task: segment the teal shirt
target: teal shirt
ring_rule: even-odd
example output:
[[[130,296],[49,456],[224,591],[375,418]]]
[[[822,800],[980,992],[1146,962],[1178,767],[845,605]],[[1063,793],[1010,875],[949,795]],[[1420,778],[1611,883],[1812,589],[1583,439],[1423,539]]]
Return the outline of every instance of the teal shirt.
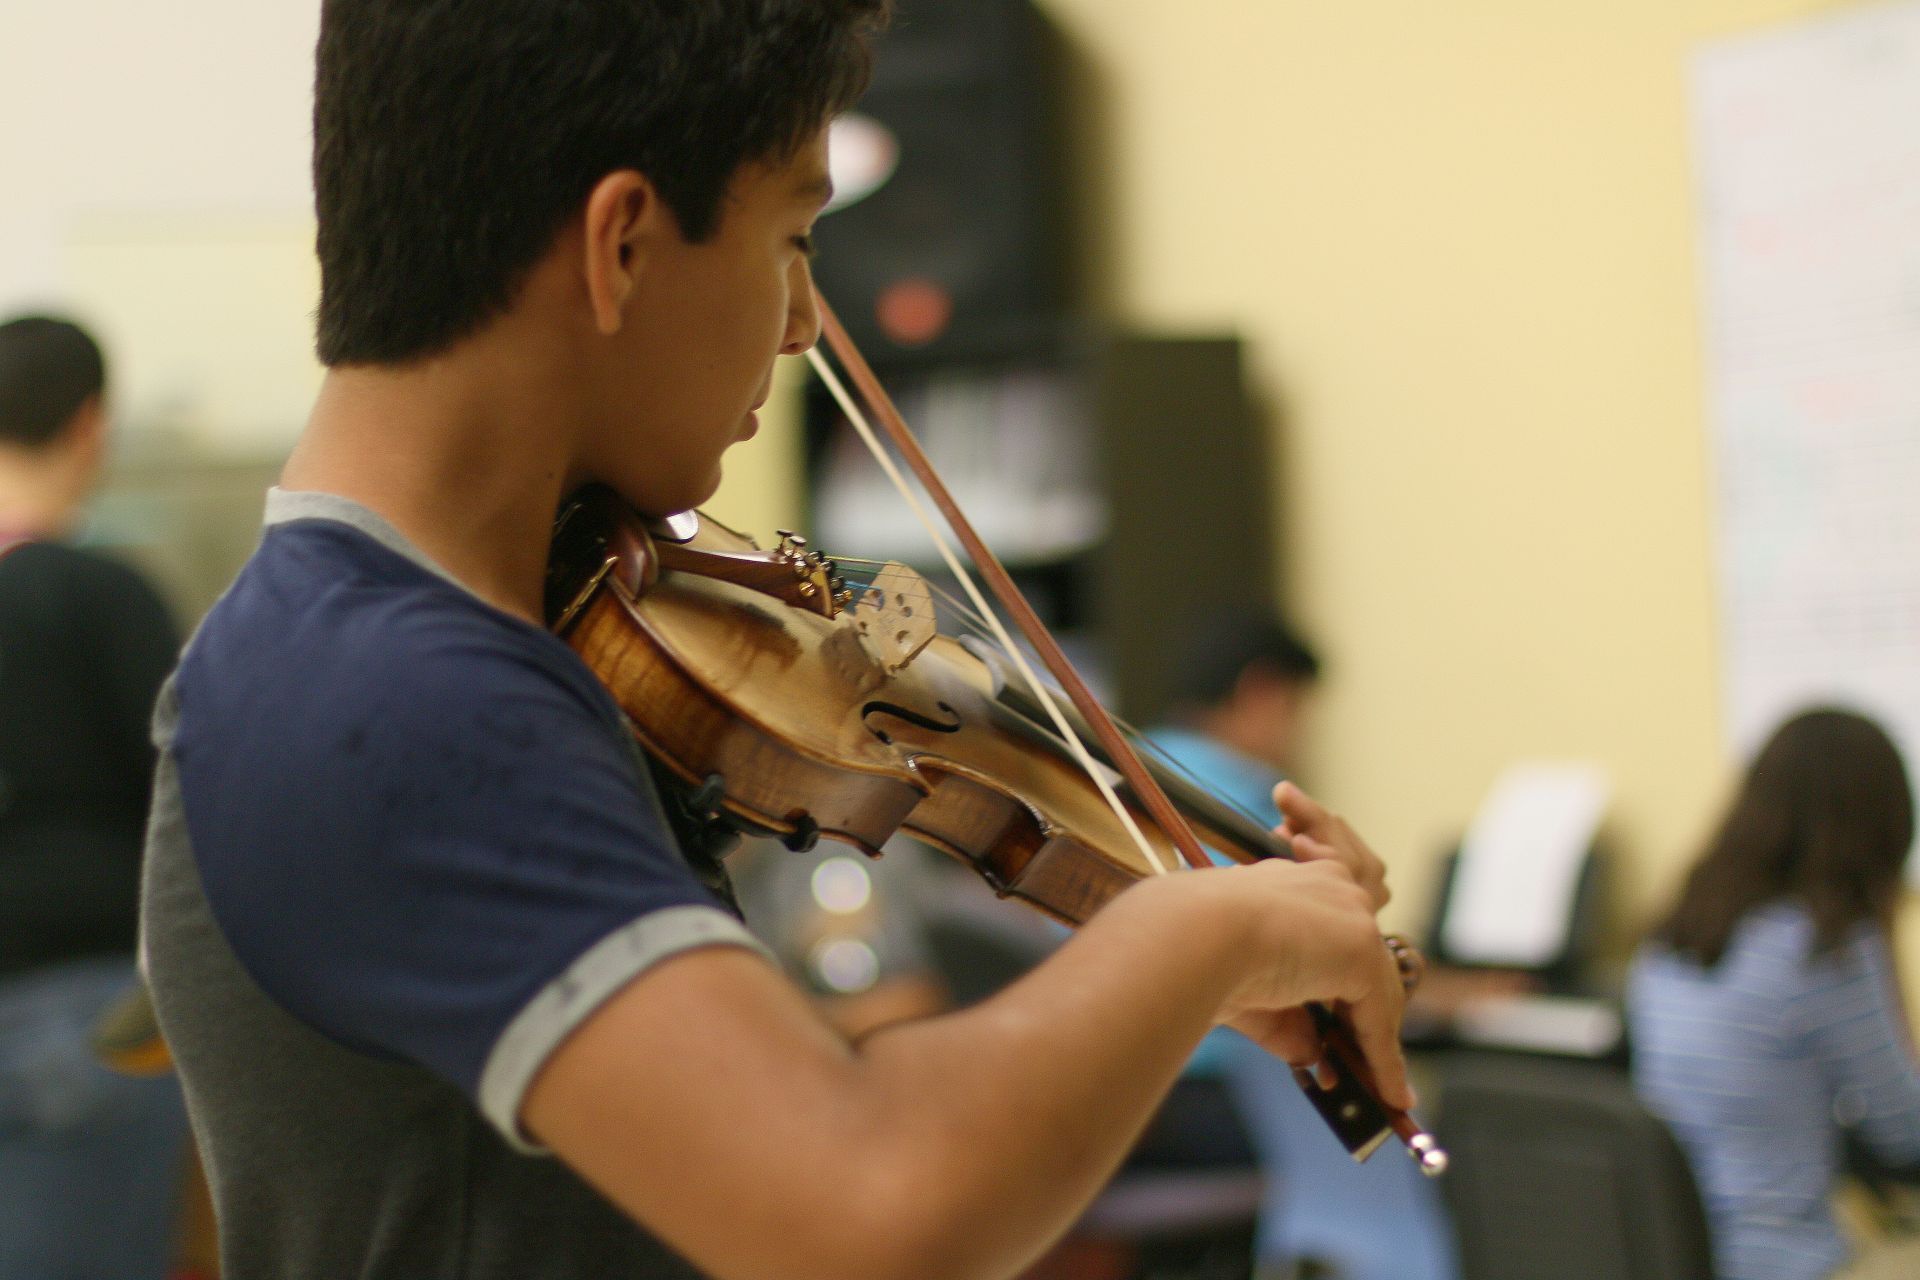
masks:
[[[1271,794],[1283,777],[1270,766],[1246,756],[1194,730],[1162,726],[1148,732],[1147,739],[1199,785],[1225,799],[1269,828],[1279,825],[1281,818]],[[1217,1076],[1221,1071],[1228,1038],[1232,1033],[1222,1028],[1211,1032],[1196,1049],[1184,1072],[1190,1076]],[[1208,852],[1218,865],[1231,865],[1231,860],[1212,850]]]
[[[1244,755],[1196,731],[1181,728],[1163,727],[1149,731],[1146,738],[1186,771],[1198,784],[1228,801],[1267,827],[1277,826],[1283,818],[1273,801],[1272,793],[1284,776],[1271,766]],[[1215,855],[1216,861],[1226,864],[1227,860]]]

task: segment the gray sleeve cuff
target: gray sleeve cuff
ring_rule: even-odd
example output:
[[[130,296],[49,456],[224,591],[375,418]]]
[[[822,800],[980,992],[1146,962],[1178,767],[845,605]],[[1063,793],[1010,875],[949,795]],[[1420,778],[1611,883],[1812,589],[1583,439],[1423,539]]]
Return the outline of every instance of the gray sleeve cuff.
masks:
[[[662,960],[686,950],[713,945],[742,946],[773,958],[736,918],[713,906],[679,906],[651,912],[602,939],[535,995],[507,1026],[488,1056],[478,1085],[481,1111],[517,1151],[544,1155],[544,1150],[520,1130],[517,1117],[526,1090],[551,1053],[600,1006],[635,977]]]

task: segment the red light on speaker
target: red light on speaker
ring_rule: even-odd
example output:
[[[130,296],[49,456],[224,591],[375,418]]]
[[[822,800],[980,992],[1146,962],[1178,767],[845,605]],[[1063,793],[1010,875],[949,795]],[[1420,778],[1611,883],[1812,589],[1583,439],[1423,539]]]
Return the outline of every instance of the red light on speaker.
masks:
[[[910,277],[890,283],[877,295],[874,305],[875,320],[883,334],[895,344],[906,347],[924,346],[940,337],[948,328],[953,316],[953,299],[949,291],[939,284],[923,277]]]

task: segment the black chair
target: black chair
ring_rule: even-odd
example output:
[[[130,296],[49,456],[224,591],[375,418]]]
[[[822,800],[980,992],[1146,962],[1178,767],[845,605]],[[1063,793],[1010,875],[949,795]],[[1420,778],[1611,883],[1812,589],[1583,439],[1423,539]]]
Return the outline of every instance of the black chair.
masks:
[[[1442,1076],[1438,1133],[1453,1160],[1443,1182],[1458,1234],[1464,1280],[1713,1280],[1707,1223],[1687,1160],[1665,1125],[1639,1105],[1625,1072],[1614,1066],[1506,1054],[1457,1054],[1447,1059]]]

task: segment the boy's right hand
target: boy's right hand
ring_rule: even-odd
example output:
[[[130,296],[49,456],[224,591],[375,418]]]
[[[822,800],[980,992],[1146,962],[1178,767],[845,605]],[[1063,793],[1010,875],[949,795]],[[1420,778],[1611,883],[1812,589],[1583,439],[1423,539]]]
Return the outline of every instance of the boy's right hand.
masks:
[[[1395,962],[1384,944],[1374,916],[1375,898],[1339,860],[1327,859],[1301,863],[1272,860],[1193,875],[1192,888],[1220,896],[1219,911],[1236,913],[1246,924],[1243,974],[1220,1019],[1295,1067],[1323,1066],[1325,1049],[1303,1005],[1313,1001],[1334,1007],[1348,1022],[1384,1102],[1403,1110],[1415,1105],[1398,1036],[1405,997]]]

